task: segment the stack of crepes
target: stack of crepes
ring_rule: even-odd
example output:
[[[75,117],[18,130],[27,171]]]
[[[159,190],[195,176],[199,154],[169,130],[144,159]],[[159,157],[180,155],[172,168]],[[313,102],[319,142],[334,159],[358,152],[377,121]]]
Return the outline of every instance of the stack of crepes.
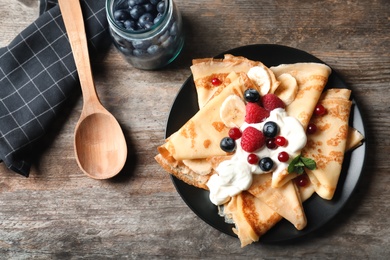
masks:
[[[306,169],[304,174],[288,173],[287,168],[279,174],[268,173],[262,174],[253,174],[253,181],[250,188],[232,197],[221,208],[226,221],[236,224],[233,230],[239,238],[243,247],[257,240],[284,217],[299,230],[303,229],[307,222],[302,202],[306,200],[315,192],[322,198],[329,200],[333,197],[340,174],[345,152],[359,145],[364,138],[358,131],[348,126],[349,115],[351,110],[350,89],[330,89],[323,91],[332,70],[326,65],[317,63],[307,63],[285,64],[269,68],[260,62],[227,54],[223,59],[195,59],[191,68],[198,96],[199,111],[176,132],[169,137],[164,144],[158,147],[159,154],[154,158],[165,170],[188,184],[208,190],[207,182],[212,174],[217,174],[216,169],[221,162],[230,158],[233,154],[224,152],[220,147],[220,140],[227,136],[230,128],[221,120],[220,107],[228,96],[235,95],[244,100],[244,91],[250,88],[255,89],[262,95],[273,92],[284,101],[287,114],[298,119],[305,130],[310,122],[316,124],[319,130],[313,135],[308,135],[306,145],[301,152],[302,156],[315,159],[317,166],[313,171]],[[327,113],[320,117],[311,117],[318,102],[326,108]],[[262,67],[261,73],[255,77],[248,77],[248,71],[254,67]],[[308,176],[306,186],[297,186],[295,179],[298,175],[301,179],[302,175]],[[232,116],[241,112],[232,108]],[[216,79],[221,84],[214,84]]]

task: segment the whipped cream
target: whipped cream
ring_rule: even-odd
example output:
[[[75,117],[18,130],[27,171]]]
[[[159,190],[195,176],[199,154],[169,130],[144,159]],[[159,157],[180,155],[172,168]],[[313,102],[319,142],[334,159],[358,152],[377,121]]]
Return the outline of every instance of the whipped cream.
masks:
[[[231,159],[222,162],[216,169],[217,174],[212,175],[207,184],[210,191],[210,199],[214,205],[220,205],[229,201],[231,197],[236,195],[245,190],[249,189],[252,183],[252,174],[261,174],[266,173],[257,165],[249,164],[247,158],[250,153],[243,150],[241,146],[241,139],[236,139],[236,150]],[[259,158],[269,157],[274,161],[274,166],[272,170],[273,174],[280,174],[299,153],[306,144],[307,139],[305,131],[302,125],[296,118],[288,116],[286,111],[280,107],[271,111],[269,116],[264,122],[253,124],[244,123],[239,129],[243,131],[250,126],[262,131],[263,127],[266,122],[272,121],[278,124],[280,130],[278,135],[285,137],[289,143],[285,146],[274,149],[268,149],[265,145],[260,149],[254,152]],[[283,151],[287,152],[290,156],[289,161],[285,162],[278,161],[278,154]]]

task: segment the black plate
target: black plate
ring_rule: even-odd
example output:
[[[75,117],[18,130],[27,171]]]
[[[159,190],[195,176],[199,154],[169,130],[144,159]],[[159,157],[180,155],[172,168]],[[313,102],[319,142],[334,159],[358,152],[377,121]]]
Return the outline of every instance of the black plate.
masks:
[[[293,225],[284,219],[277,224],[273,228],[260,238],[260,242],[273,243],[286,241],[299,238],[318,229],[333,218],[343,207],[352,194],[357,184],[362,172],[365,156],[366,146],[364,143],[351,153],[346,154],[336,193],[331,201],[324,200],[315,194],[303,204],[308,221],[306,228],[301,231],[296,230]],[[226,52],[236,56],[243,56],[249,59],[263,62],[266,66],[275,66],[281,64],[286,64],[300,62],[314,62],[325,63],[312,55],[300,50],[280,45],[249,45],[230,50]],[[216,206],[211,203],[209,199],[209,192],[204,190],[193,187],[172,176],[172,180],[178,192],[189,207],[203,220],[207,223],[220,231],[232,236],[236,236],[232,231],[232,225],[225,223],[223,218],[218,215]],[[179,92],[172,106],[168,120],[166,130],[167,137],[176,131],[189,119],[198,111],[197,96],[192,76],[190,76],[185,82]],[[353,99],[353,106],[351,111],[350,124],[364,135],[365,133],[362,117],[358,106]],[[339,88],[348,88],[345,83],[334,70],[330,76],[326,87]],[[224,55],[221,54],[216,57],[220,58]]]

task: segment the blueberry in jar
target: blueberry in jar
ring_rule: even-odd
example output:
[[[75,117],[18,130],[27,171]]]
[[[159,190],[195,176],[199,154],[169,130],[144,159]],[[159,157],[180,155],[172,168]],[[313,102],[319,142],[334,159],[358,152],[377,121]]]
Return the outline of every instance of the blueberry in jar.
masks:
[[[272,159],[268,157],[266,157],[262,158],[259,162],[259,165],[260,169],[264,171],[264,172],[268,172],[272,170],[274,163]]]
[[[165,1],[160,1],[157,5],[157,11],[162,14],[164,13],[165,9]]]
[[[130,18],[130,14],[127,10],[123,9],[119,9],[114,12],[114,19],[117,21],[124,21]]]
[[[147,13],[153,14],[155,12],[155,8],[151,3],[147,3],[143,5],[144,8]]]
[[[137,26],[135,22],[132,20],[127,20],[123,22],[124,27],[128,30],[136,30],[136,26]]]
[[[271,121],[269,121],[265,123],[263,127],[263,132],[264,136],[271,138],[276,136],[277,135],[279,131],[279,127],[278,126],[275,122]]]
[[[140,17],[138,21],[138,25],[139,27],[147,29],[154,25],[153,21],[154,17],[150,13],[146,13],[144,14]]]
[[[138,20],[145,12],[145,11],[144,7],[139,5],[135,5],[130,11],[130,14],[133,19]]]
[[[229,137],[224,137],[221,141],[220,143],[220,147],[223,151],[228,152],[233,152],[235,150],[236,146],[235,140]]]
[[[182,21],[180,13],[172,0],[106,0],[106,5],[107,17],[109,22],[111,35],[115,46],[122,52],[129,63],[138,68],[143,69],[158,69],[168,64],[174,60],[180,52],[184,43],[184,36],[182,30]]]
[[[130,9],[136,5],[136,1],[134,0],[128,0],[128,5]]]

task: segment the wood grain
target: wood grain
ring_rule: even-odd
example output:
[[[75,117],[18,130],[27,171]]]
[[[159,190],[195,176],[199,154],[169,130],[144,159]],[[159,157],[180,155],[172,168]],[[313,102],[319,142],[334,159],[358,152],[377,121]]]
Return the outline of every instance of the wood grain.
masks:
[[[338,1],[333,0],[297,1],[290,0],[260,1],[193,1],[175,0],[184,18],[187,35],[184,51],[174,63],[160,71],[143,71],[135,69],[125,62],[113,47],[102,62],[93,64],[96,88],[103,104],[120,122],[128,142],[129,158],[122,173],[113,179],[100,181],[88,178],[78,168],[73,149],[73,130],[81,112],[82,104],[80,91],[74,92],[61,116],[43,141],[43,148],[39,151],[29,179],[22,177],[10,171],[0,164],[0,258],[9,259],[112,259],[165,258],[173,259],[226,258],[331,258],[382,259],[390,255],[390,203],[390,159],[390,25],[390,2],[386,0]],[[340,214],[323,228],[298,241],[282,245],[254,244],[241,250],[238,240],[214,229],[200,219],[190,210],[177,193],[168,176],[155,162],[156,147],[163,142],[166,120],[175,95],[190,74],[189,67],[193,58],[209,57],[238,46],[259,43],[282,44],[304,50],[325,61],[343,77],[353,91],[353,95],[361,108],[365,123],[368,151],[362,179],[352,197]],[[0,46],[4,46],[38,16],[38,0],[1,0],[0,5]]]

